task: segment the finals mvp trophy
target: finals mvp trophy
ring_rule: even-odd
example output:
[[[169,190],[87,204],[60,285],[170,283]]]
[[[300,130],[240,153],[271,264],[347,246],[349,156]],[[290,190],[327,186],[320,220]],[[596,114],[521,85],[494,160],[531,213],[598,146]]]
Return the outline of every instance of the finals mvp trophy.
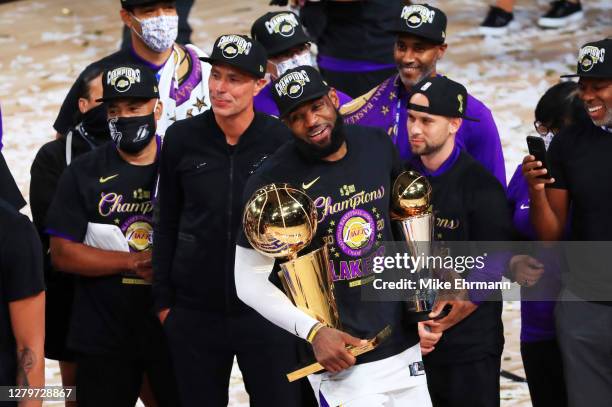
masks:
[[[406,171],[399,175],[394,183],[392,191],[392,198],[393,211],[401,229],[402,234],[407,245],[409,255],[415,258],[420,256],[424,262],[431,255],[432,251],[431,245],[434,225],[434,217],[431,205],[431,198],[432,188],[427,178],[415,171]],[[405,300],[410,322],[416,322],[430,320],[429,314],[433,308],[437,293],[434,289],[422,287],[421,283],[433,277],[433,271],[426,267],[420,262],[416,270],[412,270],[417,280],[417,288],[410,291],[410,296]],[[439,314],[435,319],[441,318],[448,312]]]
[[[327,245],[298,257],[297,253],[310,244],[316,233],[317,223],[317,212],[314,203],[306,193],[287,184],[270,184],[256,191],[251,197],[246,205],[243,217],[243,225],[245,234],[253,248],[265,256],[288,260],[280,265],[279,276],[286,294],[295,306],[328,327],[342,329],[334,294],[333,283],[329,270],[329,257]],[[389,334],[390,328],[386,328],[364,346],[348,348],[355,357],[374,349]],[[287,375],[290,382],[297,380],[325,369],[318,363],[312,363]]]

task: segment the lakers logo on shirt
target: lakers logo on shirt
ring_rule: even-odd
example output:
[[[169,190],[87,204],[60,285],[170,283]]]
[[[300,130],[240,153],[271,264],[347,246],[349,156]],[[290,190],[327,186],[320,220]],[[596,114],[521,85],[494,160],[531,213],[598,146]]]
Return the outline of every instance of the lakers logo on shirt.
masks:
[[[344,253],[354,257],[361,256],[371,248],[375,240],[376,232],[376,224],[371,214],[364,210],[360,209],[353,209],[343,215],[338,224],[336,231],[336,240],[341,249]]]
[[[435,11],[421,5],[413,5],[409,6],[405,6],[402,11],[401,18],[405,20],[407,26],[411,28],[416,28],[420,27],[423,23],[432,23],[435,16]]]
[[[125,231],[125,236],[128,243],[131,248],[136,251],[141,251],[146,250],[152,246],[153,233],[153,229],[150,223],[146,221],[138,220],[128,225]]]

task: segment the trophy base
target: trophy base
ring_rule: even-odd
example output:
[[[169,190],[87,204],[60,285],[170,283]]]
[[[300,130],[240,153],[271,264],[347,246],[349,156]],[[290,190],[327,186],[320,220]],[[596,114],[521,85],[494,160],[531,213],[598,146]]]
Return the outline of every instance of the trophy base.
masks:
[[[375,337],[367,341],[367,343],[361,346],[355,347],[349,347],[347,348],[352,355],[356,357],[373,350],[377,348],[380,343],[386,339],[391,333],[391,326],[386,326],[383,330],[378,333]],[[286,375],[290,383],[308,376],[309,375],[325,370],[325,368],[320,363],[316,362],[307,365]]]

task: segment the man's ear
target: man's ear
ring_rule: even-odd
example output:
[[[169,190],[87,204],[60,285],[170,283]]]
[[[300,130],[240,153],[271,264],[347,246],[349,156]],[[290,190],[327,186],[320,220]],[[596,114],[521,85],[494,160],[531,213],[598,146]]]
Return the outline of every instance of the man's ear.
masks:
[[[335,89],[336,88],[330,88],[328,95],[334,106],[337,110],[340,106],[339,105],[339,98]]]
[[[439,51],[438,56],[438,60],[442,59],[445,54],[446,50],[447,50],[448,44],[444,43],[438,47]]]
[[[120,11],[120,16],[122,21],[128,28],[132,29],[134,24],[133,20],[130,14],[126,9],[122,8]]]
[[[449,121],[449,132],[454,135],[455,134],[457,133],[462,123],[463,119],[461,118],[451,118]]]
[[[267,82],[265,78],[260,78],[262,79],[256,79],[255,84],[253,95],[254,97],[258,95],[261,90],[267,85]]]
[[[161,118],[163,111],[163,102],[160,100],[162,99],[158,99],[157,105],[154,112],[154,116],[156,121],[157,121]]]
[[[83,98],[79,98],[78,101],[78,108],[80,112],[80,113],[84,114],[87,110],[89,104],[87,99]]]

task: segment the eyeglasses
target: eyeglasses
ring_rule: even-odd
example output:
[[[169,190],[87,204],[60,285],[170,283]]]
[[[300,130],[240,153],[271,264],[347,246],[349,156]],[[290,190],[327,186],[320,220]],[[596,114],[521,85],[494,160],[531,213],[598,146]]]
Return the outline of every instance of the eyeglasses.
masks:
[[[537,133],[542,136],[546,136],[549,132],[556,136],[559,130],[551,128],[543,124],[542,122],[538,121],[534,121],[534,126]]]

